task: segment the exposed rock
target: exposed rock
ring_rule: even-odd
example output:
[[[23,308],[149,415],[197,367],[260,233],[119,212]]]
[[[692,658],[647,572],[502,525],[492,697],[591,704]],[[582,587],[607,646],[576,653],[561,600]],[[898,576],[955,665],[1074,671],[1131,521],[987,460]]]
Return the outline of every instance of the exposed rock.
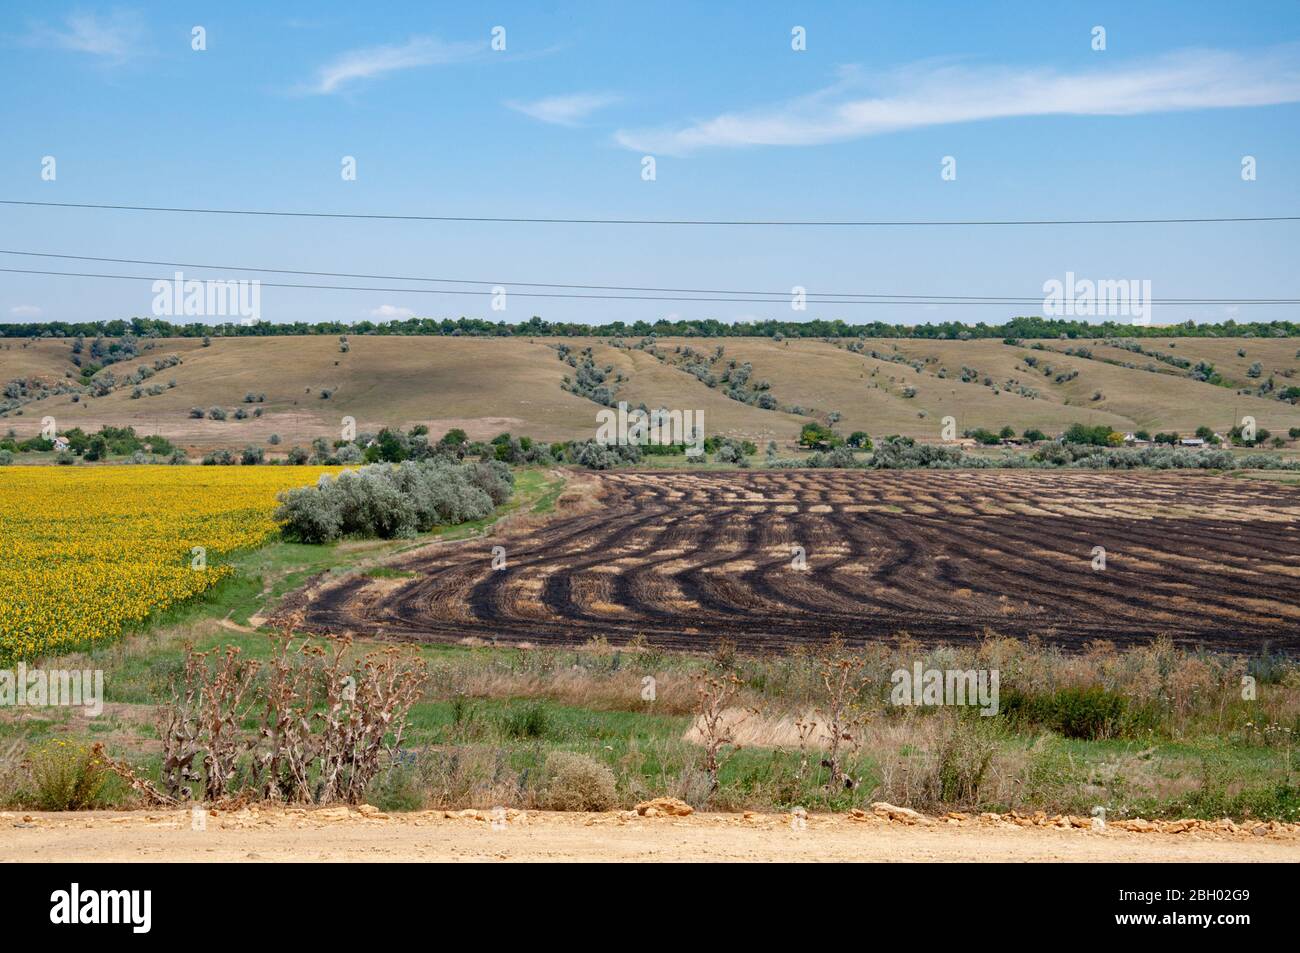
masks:
[[[658,797],[649,801],[637,804],[635,809],[638,815],[649,817],[662,816],[687,816],[693,813],[693,808],[688,804],[678,799],[670,797]]]
[[[884,802],[874,802],[871,806],[874,813],[889,820],[911,825],[915,824],[928,825],[932,823],[931,819],[910,808],[901,807]]]

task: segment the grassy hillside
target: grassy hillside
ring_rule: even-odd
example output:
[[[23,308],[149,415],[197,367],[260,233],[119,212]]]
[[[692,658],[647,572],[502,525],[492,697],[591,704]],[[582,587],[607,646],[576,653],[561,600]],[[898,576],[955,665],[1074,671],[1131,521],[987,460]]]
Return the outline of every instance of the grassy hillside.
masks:
[[[1274,395],[1300,382],[1296,339],[1165,339],[1140,341],[1135,351],[1122,342],[1046,340],[1007,344],[998,339],[926,341],[898,339],[775,340],[771,338],[659,339],[652,349],[607,339],[354,336],[345,353],[333,336],[214,338],[207,348],[197,339],[156,339],[138,356],[98,371],[122,378],[159,358],[177,353],[184,363],[160,370],[146,385],[162,385],[162,393],[133,398],[129,384],[100,397],[52,393],[4,413],[4,427],[24,437],[38,433],[42,416],[54,416],[60,429],[131,425],[141,433],[159,433],[190,449],[266,444],[277,433],[283,448],[338,437],[343,416],[355,417],[359,431],[425,423],[435,435],[457,426],[479,440],[507,431],[552,440],[592,437],[600,404],[563,389],[564,378],[576,375],[554,346],[591,347],[595,364],[620,376],[615,397],[632,403],[704,411],[706,432],[791,444],[802,422],[838,413],[840,431],[864,430],[875,436],[898,433],[935,441],[944,416],[956,417],[958,428],[1036,427],[1055,434],[1076,421],[1132,429],[1191,431],[1202,423],[1224,431],[1246,414],[1277,435],[1300,425],[1300,408]],[[27,379],[29,392],[81,380],[69,340],[43,339],[0,346],[0,382]],[[768,407],[728,397],[726,381],[711,387],[700,376],[725,377],[732,362],[751,365],[753,387],[763,386]],[[227,421],[190,418],[189,410],[217,406],[229,412]],[[1214,365],[1215,382],[1198,378],[1200,362]],[[1272,378],[1274,391],[1263,396],[1238,392],[1257,389]],[[266,396],[260,403],[244,404],[246,393]],[[240,406],[251,413],[247,420],[232,419]]]

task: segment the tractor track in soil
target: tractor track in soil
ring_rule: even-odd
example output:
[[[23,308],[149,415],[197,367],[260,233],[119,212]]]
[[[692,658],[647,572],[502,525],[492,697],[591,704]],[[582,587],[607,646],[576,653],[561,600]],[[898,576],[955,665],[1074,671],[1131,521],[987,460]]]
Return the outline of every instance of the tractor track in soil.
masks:
[[[414,576],[401,582],[355,574],[298,592],[287,604],[304,610],[309,631],[413,641],[457,641],[469,638],[508,643],[579,644],[599,635],[618,645],[640,635],[652,646],[706,651],[724,636],[746,650],[783,651],[839,634],[853,645],[905,633],[924,643],[975,638],[988,631],[1076,648],[1098,638],[1126,646],[1166,635],[1182,644],[1224,650],[1300,652],[1300,490],[1283,484],[1195,473],[1001,470],[939,471],[620,471],[596,476],[598,507],[538,524],[513,526],[486,538],[419,548],[389,564]],[[506,569],[491,569],[491,547],[505,546]],[[1105,548],[1105,569],[1093,569],[1096,546]],[[806,568],[795,568],[795,546],[805,553]]]

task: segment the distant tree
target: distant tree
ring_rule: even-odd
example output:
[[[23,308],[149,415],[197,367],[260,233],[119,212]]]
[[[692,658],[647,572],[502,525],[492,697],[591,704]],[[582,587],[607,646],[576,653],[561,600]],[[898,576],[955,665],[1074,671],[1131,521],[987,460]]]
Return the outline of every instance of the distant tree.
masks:
[[[107,442],[104,436],[100,434],[95,434],[88,439],[82,455],[85,460],[90,461],[99,461],[107,458],[109,453]]]
[[[1107,446],[1109,443],[1110,427],[1105,425],[1090,426],[1080,423],[1074,423],[1064,433],[1064,442],[1068,443],[1098,446]]]
[[[806,424],[802,427],[798,442],[802,446],[812,449],[830,449],[841,444],[844,440],[830,428],[814,421]]]
[[[380,461],[394,463],[408,459],[408,446],[401,433],[389,428],[385,428],[380,431],[375,441],[375,445],[367,449],[366,458],[372,462]]]

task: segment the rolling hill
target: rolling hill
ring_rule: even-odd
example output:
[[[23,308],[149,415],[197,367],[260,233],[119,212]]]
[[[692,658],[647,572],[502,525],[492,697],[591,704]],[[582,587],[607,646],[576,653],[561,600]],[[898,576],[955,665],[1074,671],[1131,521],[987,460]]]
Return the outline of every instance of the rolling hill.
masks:
[[[194,338],[143,340],[139,354],[95,373],[94,382],[113,374],[120,384],[97,398],[84,389],[68,339],[6,340],[0,348],[0,382],[15,382],[3,426],[22,438],[39,433],[42,417],[53,416],[59,429],[128,425],[196,450],[266,444],[277,433],[283,448],[338,437],[344,417],[354,417],[359,431],[425,423],[435,435],[458,426],[479,440],[507,431],[552,441],[594,437],[599,404],[564,387],[577,372],[556,346],[565,343],[574,357],[590,346],[594,366],[609,369],[616,401],[703,411],[707,432],[791,445],[804,421],[837,415],[837,429],[938,440],[942,417],[953,416],[960,431],[980,427],[1059,432],[1073,423],[1106,424],[1116,429],[1190,432],[1203,423],[1223,432],[1247,414],[1276,435],[1300,426],[1300,406],[1276,398],[1300,376],[1296,339],[1178,338],[1133,342],[870,339],[675,338],[646,343],[599,338],[404,336],[353,336],[345,352],[335,337],[323,336],[213,338],[209,346]],[[172,354],[182,363],[156,371],[137,398],[126,376]],[[225,408],[228,420],[194,419],[190,410]],[[750,382],[731,397],[726,377]],[[251,413],[247,420],[232,419],[240,406]],[[1212,364],[1218,383],[1201,378]],[[246,393],[265,398],[247,405]]]

